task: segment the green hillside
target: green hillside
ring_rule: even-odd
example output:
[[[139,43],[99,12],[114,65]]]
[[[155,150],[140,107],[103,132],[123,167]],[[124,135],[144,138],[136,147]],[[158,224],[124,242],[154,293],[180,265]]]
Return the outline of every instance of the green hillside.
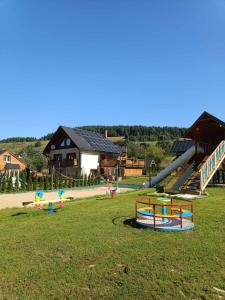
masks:
[[[5,149],[12,152],[16,154],[20,154],[21,153],[29,146],[31,146],[35,148],[40,152],[43,152],[44,149],[48,142],[49,141],[39,141],[41,142],[41,146],[39,147],[35,147],[36,141],[31,142],[0,142],[0,149]]]

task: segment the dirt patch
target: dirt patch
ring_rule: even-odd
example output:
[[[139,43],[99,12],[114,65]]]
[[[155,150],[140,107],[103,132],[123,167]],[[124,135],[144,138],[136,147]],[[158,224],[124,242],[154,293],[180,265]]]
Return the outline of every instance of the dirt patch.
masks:
[[[34,198],[35,194],[34,192],[26,192],[28,193],[8,194],[1,194],[0,197],[0,209],[11,208],[19,208],[23,207],[23,202],[34,202]],[[105,195],[106,193],[106,187],[95,187],[86,189],[78,190],[66,190],[65,193],[65,197],[68,198],[73,198],[73,199],[90,197],[95,196]],[[58,199],[58,196],[57,192],[46,192],[44,198],[46,200],[51,200]],[[120,188],[120,192],[125,192],[130,191],[133,189],[127,188]]]

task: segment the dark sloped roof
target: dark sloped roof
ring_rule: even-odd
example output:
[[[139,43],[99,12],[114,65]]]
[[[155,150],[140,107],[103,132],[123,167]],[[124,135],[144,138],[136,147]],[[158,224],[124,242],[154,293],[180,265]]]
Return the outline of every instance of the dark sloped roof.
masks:
[[[216,117],[205,111],[200,115],[200,116],[187,131],[185,135],[186,138],[193,138],[192,134],[192,130],[198,125],[201,120],[208,120],[210,119],[216,122],[220,127],[224,127],[225,129],[225,123],[221,120]]]
[[[8,163],[5,165],[5,169],[8,170],[19,170],[20,169],[20,165],[18,164]]]
[[[62,128],[80,150],[88,151],[105,152],[109,153],[120,154],[123,152],[122,148],[112,143],[112,142],[105,138],[99,133],[81,129],[77,128],[71,128],[62,126],[61,128]]]
[[[192,140],[178,140],[174,142],[171,147],[170,152],[172,154],[181,154],[185,152],[195,144],[196,143]]]
[[[6,152],[6,150],[0,149],[0,155],[1,155]]]

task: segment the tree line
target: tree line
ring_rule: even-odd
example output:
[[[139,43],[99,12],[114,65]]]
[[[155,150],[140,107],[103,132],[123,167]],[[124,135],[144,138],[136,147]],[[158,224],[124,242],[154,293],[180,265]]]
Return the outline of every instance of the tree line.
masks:
[[[133,126],[126,126],[122,125],[110,126],[93,125],[89,126],[83,126],[77,128],[98,132],[104,135],[106,129],[108,132],[108,136],[113,137],[119,137],[121,136],[132,141],[153,141],[172,140],[180,138],[184,136],[187,128],[174,127],[170,127],[164,126],[166,127],[154,126],[141,126],[137,125]],[[51,139],[54,133],[50,133],[40,138],[30,137],[13,137],[1,140],[0,141],[5,143],[16,142],[31,142],[43,140],[47,140]]]
[[[30,191],[43,190],[47,191],[53,189],[55,190],[63,188],[69,188],[98,185],[100,184],[100,178],[98,177],[89,176],[79,177],[67,179],[60,176],[53,176],[53,182],[49,176],[32,177],[25,170],[20,176],[20,178],[12,176],[8,176],[2,175],[0,177],[0,193],[9,193],[23,191]]]
[[[105,131],[108,130],[108,137],[125,137],[125,139],[129,139],[131,141],[154,141],[171,140],[178,139],[184,136],[187,129],[178,127],[170,127],[164,126],[166,127],[154,126],[126,126],[122,125],[110,126],[103,126],[99,125],[95,126],[83,126],[78,128],[96,132],[100,133],[104,135]],[[44,140],[50,140],[54,133],[51,133],[41,138]]]

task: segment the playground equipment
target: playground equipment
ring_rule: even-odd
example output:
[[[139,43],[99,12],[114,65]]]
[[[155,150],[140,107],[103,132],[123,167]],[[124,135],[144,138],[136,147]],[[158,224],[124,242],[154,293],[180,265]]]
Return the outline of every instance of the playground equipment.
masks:
[[[37,209],[44,209],[46,205],[47,206],[48,212],[48,214],[53,214],[57,211],[55,210],[61,208],[64,206],[64,202],[65,194],[64,190],[59,190],[58,193],[59,199],[55,200],[44,200],[44,193],[40,191],[36,192],[35,195],[35,202],[34,202],[28,205]],[[53,205],[56,204],[55,206]]]
[[[144,187],[146,188],[155,186],[156,185],[169,175],[175,170],[193,157],[195,153],[195,146],[192,146],[191,148],[186,151],[186,152],[176,159],[171,163],[164,169],[156,176],[152,177],[151,182],[144,183]],[[199,152],[202,152],[201,148],[199,148]]]
[[[192,230],[194,227],[194,209],[193,202],[187,199],[171,198],[154,198],[147,196],[142,196],[137,199],[135,204],[136,218],[136,223],[143,227],[147,227],[151,228],[155,230],[168,231],[177,231]]]
[[[109,195],[111,195],[112,198],[116,196],[119,192],[119,189],[116,187],[115,189],[111,184],[109,185],[108,186],[106,190],[106,194]]]

